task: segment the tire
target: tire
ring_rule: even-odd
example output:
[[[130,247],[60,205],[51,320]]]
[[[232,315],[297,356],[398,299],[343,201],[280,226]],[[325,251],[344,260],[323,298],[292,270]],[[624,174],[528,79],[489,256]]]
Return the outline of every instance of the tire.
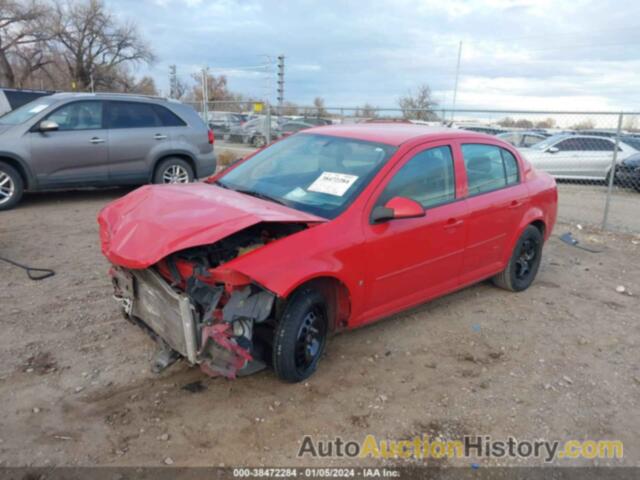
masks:
[[[0,210],[9,210],[18,204],[21,199],[24,192],[24,182],[17,170],[7,163],[0,161]]]
[[[251,144],[256,148],[261,148],[265,146],[266,144],[266,139],[261,135],[259,135],[254,137],[251,141]]]
[[[305,288],[295,293],[288,303],[276,328],[272,353],[273,367],[278,377],[283,380],[292,383],[300,382],[308,378],[315,372],[319,360],[325,348],[328,328],[326,299],[317,291],[309,288]]]
[[[156,168],[152,179],[154,184],[164,184],[187,183],[193,182],[195,177],[193,169],[189,163],[182,159],[175,157],[170,157],[160,162]]]
[[[516,243],[514,250],[505,270],[493,277],[493,283],[498,286],[507,290],[517,292],[527,289],[533,282],[537,274],[541,260],[543,243],[544,239],[539,229],[530,224],[524,231]]]

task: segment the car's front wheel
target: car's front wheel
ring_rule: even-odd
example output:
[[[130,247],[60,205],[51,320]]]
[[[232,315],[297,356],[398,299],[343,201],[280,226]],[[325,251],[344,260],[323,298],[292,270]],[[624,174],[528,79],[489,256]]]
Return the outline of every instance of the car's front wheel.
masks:
[[[24,183],[22,178],[18,172],[10,165],[4,162],[0,161],[0,210],[7,210],[13,208],[20,200],[23,194],[24,188]]]
[[[528,288],[533,282],[537,274],[541,260],[543,241],[543,236],[539,229],[530,224],[524,231],[516,243],[512,255],[506,268],[492,279],[495,284],[500,287],[512,291],[522,291]]]
[[[307,379],[314,373],[325,346],[328,328],[327,307],[325,299],[318,291],[308,288],[304,288],[293,295],[282,315],[276,329],[273,346],[273,368],[280,379],[293,383]]]
[[[193,169],[185,160],[175,157],[171,157],[160,162],[155,171],[153,179],[153,183],[160,184],[165,184],[188,183],[193,182],[195,177]]]

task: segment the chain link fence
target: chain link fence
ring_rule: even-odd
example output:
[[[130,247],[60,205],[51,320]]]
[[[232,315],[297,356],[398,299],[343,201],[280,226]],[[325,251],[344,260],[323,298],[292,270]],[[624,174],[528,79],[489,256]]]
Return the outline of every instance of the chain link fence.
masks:
[[[314,126],[330,124],[406,122],[474,131],[496,136],[513,145],[537,168],[553,175],[558,180],[559,198],[559,220],[576,225],[640,233],[640,117],[640,113],[547,111],[543,112],[457,109],[401,110],[396,108],[304,107],[288,107],[281,110],[265,103],[243,102],[212,102],[192,104],[215,132],[219,152],[227,147],[257,148],[280,138]]]

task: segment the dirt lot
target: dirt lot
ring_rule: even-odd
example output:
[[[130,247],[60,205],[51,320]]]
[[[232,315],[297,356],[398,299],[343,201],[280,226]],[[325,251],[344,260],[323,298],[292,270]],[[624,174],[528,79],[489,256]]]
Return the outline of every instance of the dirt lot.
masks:
[[[597,255],[572,248],[553,238],[546,247],[540,276],[532,288],[521,294],[508,293],[483,283],[361,330],[333,337],[317,374],[306,384],[284,385],[269,371],[235,381],[209,378],[180,362],[157,377],[148,370],[154,347],[146,335],[122,319],[111,296],[106,262],[100,255],[95,218],[100,207],[126,190],[28,195],[19,209],[0,213],[0,255],[57,270],[55,278],[32,283],[21,270],[0,263],[0,458],[2,465],[162,465],[168,457],[177,465],[326,465],[327,461],[295,458],[304,433],[327,439],[342,436],[360,441],[368,432],[397,439],[424,432],[455,438],[467,434],[538,439],[623,439],[626,465],[640,465],[640,349],[640,266],[640,236],[580,232],[570,225],[559,225],[556,234],[572,228],[583,241],[605,250]],[[200,381],[201,391],[193,393],[182,387]],[[633,294],[615,292],[620,284]]]

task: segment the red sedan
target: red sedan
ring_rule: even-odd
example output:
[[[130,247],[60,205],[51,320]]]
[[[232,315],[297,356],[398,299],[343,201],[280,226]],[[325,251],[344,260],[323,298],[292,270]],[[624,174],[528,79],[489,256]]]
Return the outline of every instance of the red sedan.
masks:
[[[160,346],[156,364],[159,370],[182,356],[209,374],[230,377],[247,374],[270,365],[281,379],[294,382],[308,378],[316,369],[330,332],[358,327],[488,278],[501,287],[518,292],[530,286],[539,268],[544,240],[548,239],[556,220],[557,194],[555,182],[549,175],[535,170],[512,146],[486,134],[405,124],[359,124],[308,129],[263,149],[202,184],[145,186],[110,204],[98,215],[103,254],[114,264],[110,271],[116,294],[128,318],[148,331]]]

